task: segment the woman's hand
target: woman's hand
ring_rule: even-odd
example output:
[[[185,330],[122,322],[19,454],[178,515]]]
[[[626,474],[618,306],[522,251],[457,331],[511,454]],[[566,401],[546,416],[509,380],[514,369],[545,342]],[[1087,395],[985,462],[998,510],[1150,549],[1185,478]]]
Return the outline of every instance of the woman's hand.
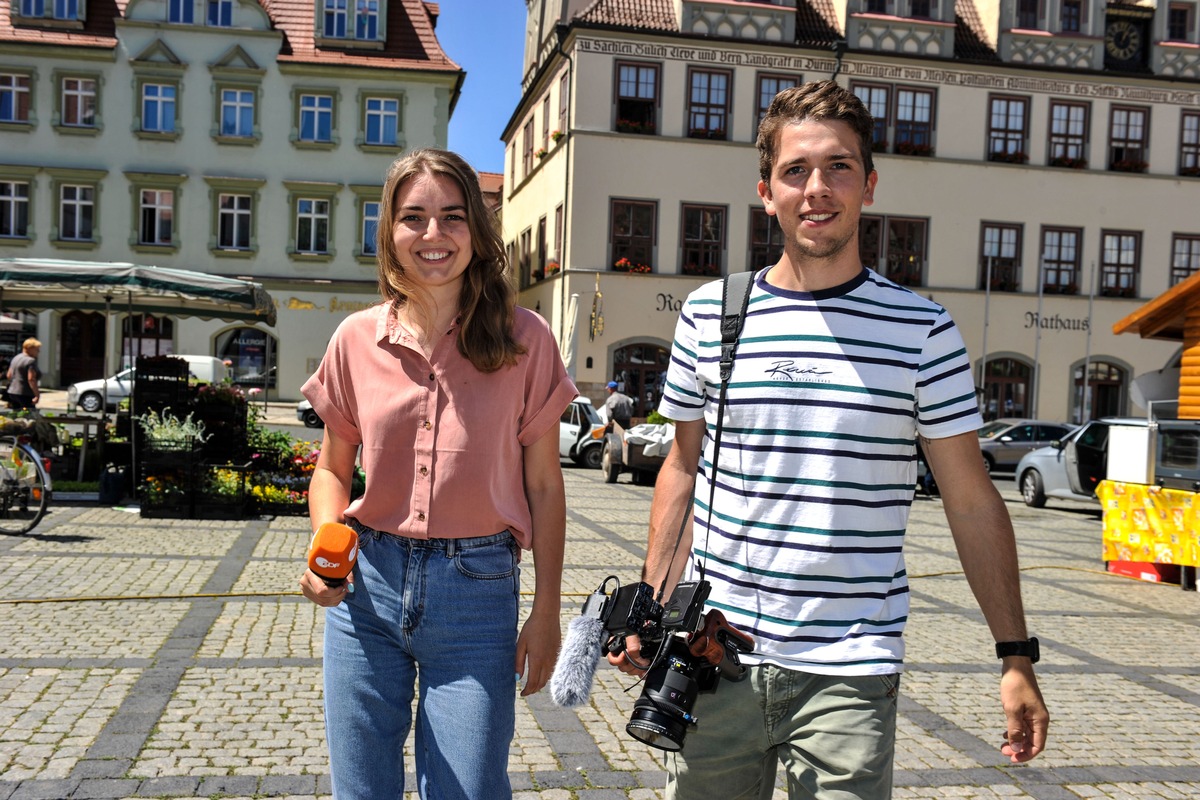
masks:
[[[305,597],[316,604],[323,607],[332,607],[341,603],[352,589],[353,581],[353,573],[347,576],[346,581],[339,586],[331,587],[327,585],[323,579],[310,570],[306,570],[300,579],[299,584]]]

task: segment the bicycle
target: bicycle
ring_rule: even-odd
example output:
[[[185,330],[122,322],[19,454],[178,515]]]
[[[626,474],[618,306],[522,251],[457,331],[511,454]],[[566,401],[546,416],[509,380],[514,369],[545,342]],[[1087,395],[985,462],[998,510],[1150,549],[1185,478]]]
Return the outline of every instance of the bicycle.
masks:
[[[31,445],[27,436],[19,435],[0,435],[0,533],[13,534],[23,534],[32,530],[43,518],[50,502],[52,493],[52,483],[42,457]]]

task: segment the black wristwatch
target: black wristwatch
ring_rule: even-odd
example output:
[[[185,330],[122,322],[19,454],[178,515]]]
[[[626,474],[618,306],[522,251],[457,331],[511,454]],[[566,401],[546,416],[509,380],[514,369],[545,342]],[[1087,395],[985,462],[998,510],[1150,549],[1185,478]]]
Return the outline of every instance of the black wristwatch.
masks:
[[[1037,663],[1040,659],[1040,649],[1038,639],[1031,636],[1028,640],[1000,642],[996,643],[995,647],[997,658],[1002,659],[1009,656],[1022,656],[1030,658],[1031,663]]]

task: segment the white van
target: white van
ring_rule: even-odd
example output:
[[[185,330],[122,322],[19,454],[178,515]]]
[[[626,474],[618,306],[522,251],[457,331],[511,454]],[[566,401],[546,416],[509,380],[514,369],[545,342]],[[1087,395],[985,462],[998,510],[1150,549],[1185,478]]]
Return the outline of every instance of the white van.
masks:
[[[126,398],[132,393],[135,369],[129,368],[106,380],[100,379],[79,382],[67,387],[67,412],[72,413],[77,405],[80,410],[92,413],[100,411],[104,401],[105,386],[107,382],[107,401],[110,409],[115,409],[122,399]],[[206,383],[220,383],[228,377],[228,368],[222,360],[211,356],[176,354],[170,354],[175,358],[182,359],[188,363],[190,378]]]

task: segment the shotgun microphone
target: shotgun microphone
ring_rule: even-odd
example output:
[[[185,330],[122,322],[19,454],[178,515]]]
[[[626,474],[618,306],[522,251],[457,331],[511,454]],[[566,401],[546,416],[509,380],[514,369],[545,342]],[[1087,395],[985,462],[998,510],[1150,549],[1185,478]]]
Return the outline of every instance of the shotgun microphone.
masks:
[[[309,569],[318,576],[330,587],[341,586],[352,570],[358,554],[358,538],[356,532],[346,524],[335,522],[322,523],[313,535],[307,555]]]

